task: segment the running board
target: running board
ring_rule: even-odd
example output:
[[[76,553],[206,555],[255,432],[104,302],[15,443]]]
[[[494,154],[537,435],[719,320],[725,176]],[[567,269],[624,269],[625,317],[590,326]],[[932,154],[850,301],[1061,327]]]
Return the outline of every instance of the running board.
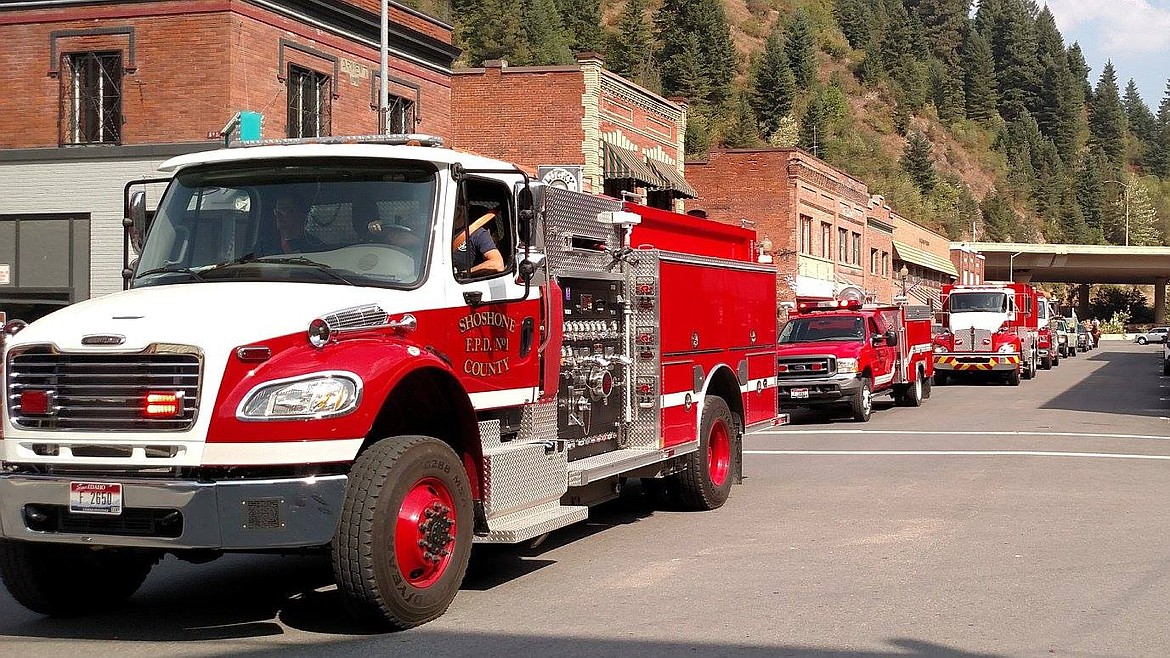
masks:
[[[557,500],[535,508],[507,515],[498,519],[487,521],[490,529],[486,535],[478,535],[473,538],[474,543],[514,544],[522,542],[586,519],[588,515],[588,506],[561,506]]]
[[[677,456],[695,452],[698,448],[698,441],[692,441],[667,448],[650,450],[630,448],[613,451],[570,462],[568,466],[568,486],[573,487],[581,486],[642,467],[662,462]]]

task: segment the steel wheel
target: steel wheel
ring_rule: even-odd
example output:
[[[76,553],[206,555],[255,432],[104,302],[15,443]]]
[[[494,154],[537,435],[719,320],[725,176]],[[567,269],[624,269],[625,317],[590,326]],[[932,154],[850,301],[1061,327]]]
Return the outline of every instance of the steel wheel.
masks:
[[[441,577],[451,562],[458,526],[457,514],[453,498],[445,484],[436,478],[427,477],[416,482],[404,499],[400,507],[395,532],[395,548],[400,572],[410,585],[420,588],[430,587]]]
[[[709,478],[715,487],[722,487],[729,475],[731,460],[731,432],[723,418],[717,418],[712,426],[707,445],[707,465]]]

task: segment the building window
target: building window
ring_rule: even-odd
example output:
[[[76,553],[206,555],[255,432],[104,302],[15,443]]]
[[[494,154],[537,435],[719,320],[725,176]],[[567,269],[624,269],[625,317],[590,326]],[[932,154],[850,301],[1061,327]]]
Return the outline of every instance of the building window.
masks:
[[[838,228],[838,253],[837,260],[843,263],[847,262],[848,252],[848,230],[844,228]]]
[[[826,259],[830,259],[832,251],[831,242],[831,229],[832,227],[830,223],[822,222],[821,225],[821,256]]]
[[[870,270],[871,274],[877,275],[879,272],[879,251],[875,248],[871,248],[871,255]]]
[[[862,244],[861,233],[853,232],[851,236],[852,240],[852,258],[851,263],[860,267],[861,263]]]
[[[888,278],[890,270],[889,267],[889,253],[884,251],[883,251],[881,255],[881,276]]]
[[[406,134],[415,132],[417,121],[414,101],[400,96],[389,95],[387,110],[387,132],[393,134]]]
[[[120,52],[65,53],[62,57],[61,88],[61,144],[122,143],[122,81],[123,77],[122,56]]]
[[[812,218],[805,215],[800,215],[800,221],[801,239],[800,243],[801,249],[801,253],[813,255],[812,240]]]
[[[288,78],[288,138],[329,136],[331,132],[331,91],[330,76],[290,64]]]

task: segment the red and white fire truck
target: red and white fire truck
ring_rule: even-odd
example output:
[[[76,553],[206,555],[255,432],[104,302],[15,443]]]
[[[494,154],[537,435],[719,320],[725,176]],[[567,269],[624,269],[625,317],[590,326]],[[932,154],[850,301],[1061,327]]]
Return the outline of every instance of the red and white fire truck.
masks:
[[[930,395],[930,379],[933,373],[931,354],[931,312],[929,307],[865,305],[858,301],[840,300],[823,302],[800,302],[781,332],[778,347],[778,396],[781,409],[847,404],[855,421],[866,422],[871,417],[873,398],[888,393],[900,405],[917,406]]]
[[[8,339],[0,504],[0,575],[16,600],[41,614],[66,615],[95,611],[131,595],[164,553],[199,562],[229,551],[330,551],[340,591],[356,616],[381,628],[408,628],[442,615],[460,587],[473,542],[520,543],[586,518],[589,506],[616,497],[629,477],[683,508],[721,507],[739,476],[744,427],[784,421],[777,413],[775,269],[754,262],[754,232],[603,197],[538,186],[512,164],[443,148],[439,139],[409,136],[256,145],[176,157],[160,167],[173,176],[149,224],[142,190],[127,185],[127,226],[140,254],[128,291],[82,302],[40,319]],[[458,247],[484,250],[482,229],[501,258],[503,271],[479,271]],[[298,228],[278,199],[299,204],[304,230]]]
[[[935,384],[945,384],[951,376],[980,372],[1002,373],[1010,385],[1019,385],[1021,379],[1030,379],[1036,374],[1038,365],[1038,291],[1027,283],[1009,282],[990,282],[976,285],[943,285],[942,304],[945,317],[945,331],[934,338]]]
[[[1046,292],[1037,290],[1037,350],[1039,369],[1049,370],[1053,367],[1059,365],[1060,353],[1059,345],[1060,339],[1056,318],[1055,305]]]

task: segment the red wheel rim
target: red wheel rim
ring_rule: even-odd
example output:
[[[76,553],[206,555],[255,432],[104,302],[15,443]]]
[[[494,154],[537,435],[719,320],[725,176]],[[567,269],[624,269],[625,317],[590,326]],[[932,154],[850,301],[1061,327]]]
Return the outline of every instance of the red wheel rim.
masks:
[[[730,433],[726,423],[721,420],[717,420],[712,427],[707,446],[707,461],[710,479],[716,487],[722,486],[727,478],[730,467],[731,454],[731,446]]]
[[[427,477],[415,483],[404,498],[399,510],[395,531],[395,552],[400,572],[409,584],[417,588],[425,588],[431,586],[442,576],[452,559],[457,531],[457,514],[453,498],[446,485],[439,478]]]

